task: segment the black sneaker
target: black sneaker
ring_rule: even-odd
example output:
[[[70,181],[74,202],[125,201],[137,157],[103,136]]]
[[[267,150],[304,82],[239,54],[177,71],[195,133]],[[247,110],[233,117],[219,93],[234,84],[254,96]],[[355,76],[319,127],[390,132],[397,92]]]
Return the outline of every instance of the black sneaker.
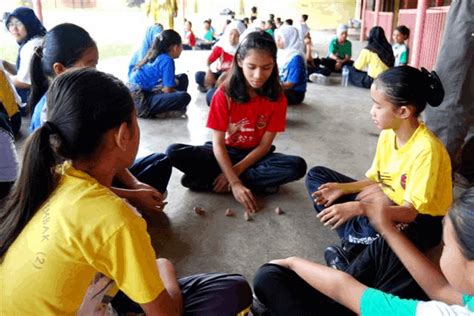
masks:
[[[263,303],[261,303],[255,295],[253,295],[253,299],[251,309],[250,308],[252,315],[257,316],[270,316],[270,312],[269,311]]]
[[[326,248],[324,252],[324,256],[327,266],[331,267],[337,270],[345,271],[349,265],[350,261],[342,247],[336,246],[330,246]]]
[[[208,191],[210,190],[209,185],[204,183],[198,179],[196,178],[191,177],[185,174],[184,174],[181,179],[181,184],[185,187],[193,191]]]

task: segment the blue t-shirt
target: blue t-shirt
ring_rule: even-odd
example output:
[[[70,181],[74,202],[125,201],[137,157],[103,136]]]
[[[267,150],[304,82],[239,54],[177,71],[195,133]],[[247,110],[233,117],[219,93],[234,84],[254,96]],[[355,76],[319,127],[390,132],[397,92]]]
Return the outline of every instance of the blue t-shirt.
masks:
[[[301,55],[295,55],[291,60],[286,67],[282,69],[280,77],[281,82],[289,82],[295,85],[290,89],[299,92],[305,92],[306,90],[307,81],[306,68],[304,60]]]
[[[155,60],[144,65],[139,69],[132,72],[129,76],[129,82],[136,85],[140,86],[142,90],[150,91],[157,86],[161,85],[164,87],[175,87],[175,67],[174,60],[167,54],[162,54],[157,56]]]
[[[43,95],[43,96],[37,103],[32,116],[30,125],[29,129],[31,133],[42,125],[42,116],[46,118],[46,107],[45,109],[47,93]],[[44,114],[41,113],[45,112],[44,113]]]

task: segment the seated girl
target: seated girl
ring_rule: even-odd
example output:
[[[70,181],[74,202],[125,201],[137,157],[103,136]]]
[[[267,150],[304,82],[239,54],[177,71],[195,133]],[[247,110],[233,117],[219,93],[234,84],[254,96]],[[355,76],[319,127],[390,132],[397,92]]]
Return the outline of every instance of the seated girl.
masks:
[[[439,264],[441,269],[426,257],[400,232],[389,211],[383,207],[372,205],[366,209],[372,224],[383,237],[387,245],[378,257],[372,257],[380,269],[374,273],[376,282],[355,276],[349,271],[345,273],[296,257],[274,260],[260,268],[255,277],[254,288],[256,296],[269,310],[269,315],[398,315],[402,316],[429,315],[474,315],[474,280],[472,274],[474,267],[474,189],[470,188],[452,206],[444,222],[443,237],[444,245]],[[418,288],[422,295],[414,295],[410,288]]]
[[[378,77],[371,88],[373,104],[370,114],[377,128],[381,130],[374,160],[371,167],[366,174],[367,178],[358,181],[324,167],[314,167],[308,173],[306,180],[307,189],[316,211],[321,222],[335,230],[341,239],[343,247],[330,247],[326,249],[325,258],[329,264],[342,269],[367,245],[372,243],[379,236],[369,223],[363,208],[364,203],[370,200],[371,193],[382,190],[386,200],[386,207],[393,221],[415,227],[414,231],[419,236],[424,236],[416,245],[421,249],[428,249],[439,244],[441,236],[441,221],[452,201],[452,189],[450,159],[444,146],[418,118],[428,102],[432,106],[438,106],[443,99],[444,91],[437,75],[406,66],[391,68]]]
[[[166,152],[173,166],[182,171],[184,175],[181,181],[184,186],[194,190],[211,190],[218,193],[232,191],[234,198],[245,207],[246,211],[256,212],[258,208],[253,192],[276,192],[280,185],[300,179],[306,170],[306,163],[302,158],[274,152],[276,147],[272,145],[278,131],[283,132],[285,128],[287,103],[279,81],[276,60],[277,49],[274,40],[268,33],[257,31],[248,34],[239,47],[226,82],[218,88],[211,104],[207,125],[213,132],[212,142],[208,142],[202,146],[195,146],[180,144],[171,144]]]
[[[5,207],[1,209],[0,278],[2,282],[2,303],[0,309],[2,315],[19,314],[60,315],[77,313],[85,296],[89,296],[88,287],[98,273],[111,279],[120,291],[112,303],[120,315],[138,311],[149,315],[179,315],[188,313],[199,315],[235,315],[248,308],[251,302],[251,289],[240,275],[203,274],[177,279],[174,267],[168,260],[156,259],[146,227],[146,223],[133,207],[110,190],[116,171],[130,167],[138,150],[140,133],[133,101],[126,86],[114,77],[91,68],[82,68],[65,72],[54,80],[49,91],[48,101],[50,108],[48,121],[35,131],[27,141],[21,173]],[[92,296],[100,295],[99,291]]]
[[[192,30],[192,22],[188,20],[186,20],[184,26],[184,33],[183,46],[183,50],[193,50],[196,45],[196,38]]]
[[[353,61],[351,60],[352,52],[352,46],[351,42],[347,39],[348,33],[348,28],[346,24],[342,24],[337,27],[336,35],[331,41],[329,45],[327,57],[321,59],[321,64],[332,72],[340,72],[345,65],[349,66],[353,64]]]
[[[275,37],[278,49],[278,67],[280,71],[280,79],[289,105],[293,105],[302,103],[304,99],[306,90],[307,79],[305,61],[298,30],[292,26],[284,25],[275,31]]]
[[[224,33],[219,40],[214,46],[207,60],[208,68],[206,72],[202,71],[196,72],[195,77],[196,83],[198,84],[198,88],[201,92],[205,92],[212,88],[213,88],[223,81],[223,78],[219,79],[221,75],[230,69],[235,53],[239,43],[239,37],[245,30],[245,25],[239,21],[232,21],[226,28]],[[217,61],[218,63],[216,72],[211,70],[211,65]]]
[[[368,41],[368,45],[361,51],[359,56],[352,67],[349,70],[349,82],[354,85],[360,87],[370,89],[373,82],[381,73],[394,66],[394,61],[395,61],[392,48],[386,38],[384,31],[381,27],[375,26],[370,31]]]
[[[191,100],[191,96],[186,92],[189,82],[186,74],[175,75],[175,65],[174,60],[180,57],[182,50],[182,43],[180,35],[173,30],[165,30],[157,36],[146,56],[137,64],[129,76],[129,88],[133,96],[138,116],[145,118],[150,118],[158,116],[165,117],[168,115],[176,115],[181,116],[186,113],[187,107]]]
[[[46,121],[48,116],[47,91],[51,81],[58,75],[71,68],[88,67],[95,67],[98,62],[98,50],[96,44],[87,31],[75,24],[65,23],[56,26],[47,33],[42,46],[37,49],[31,62],[32,86],[29,102],[29,107],[33,113],[30,129],[32,132],[37,129]],[[155,212],[165,205],[166,190],[171,174],[171,164],[164,154],[155,153],[136,160],[131,168],[118,171],[115,178],[113,190],[117,194],[131,203],[142,211]]]

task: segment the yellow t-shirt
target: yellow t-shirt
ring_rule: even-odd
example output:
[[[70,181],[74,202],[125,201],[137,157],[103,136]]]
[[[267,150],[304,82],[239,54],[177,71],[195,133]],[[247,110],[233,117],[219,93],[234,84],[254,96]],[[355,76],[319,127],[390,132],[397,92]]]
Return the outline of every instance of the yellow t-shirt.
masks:
[[[0,288],[1,292],[0,315],[73,315],[79,308],[88,287],[96,273],[100,272],[115,282],[119,288],[136,303],[148,303],[155,299],[164,289],[155,260],[155,254],[147,231],[145,222],[131,206],[87,174],[72,167],[68,162],[61,167],[62,176],[58,187],[25,227],[6,253],[0,265]]]
[[[363,49],[360,54],[356,61],[355,61],[353,66],[358,70],[362,71],[366,71],[371,78],[375,79],[383,72],[389,68],[388,66],[381,61],[377,54],[367,49]]]
[[[368,178],[381,183],[384,192],[396,205],[403,205],[405,201],[411,203],[419,213],[437,216],[445,215],[452,202],[452,182],[450,158],[444,146],[440,140],[421,122],[413,135],[403,147],[397,149],[395,132],[391,129],[382,131],[378,141],[375,157],[371,168],[365,173]]]
[[[19,111],[19,105],[21,104],[21,100],[17,94],[15,90],[13,85],[9,79],[7,74],[4,71],[3,65],[0,62],[0,101],[3,105],[6,111],[8,116],[11,117]]]

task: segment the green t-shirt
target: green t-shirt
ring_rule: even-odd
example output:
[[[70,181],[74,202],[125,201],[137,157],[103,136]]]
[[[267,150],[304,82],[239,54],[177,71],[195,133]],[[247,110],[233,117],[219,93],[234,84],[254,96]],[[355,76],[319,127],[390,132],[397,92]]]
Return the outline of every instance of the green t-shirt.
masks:
[[[360,304],[360,310],[361,316],[384,315],[415,316],[430,316],[467,315],[471,315],[474,310],[474,296],[463,295],[463,306],[455,305],[450,305],[437,301],[430,301],[426,302],[409,299],[402,299],[398,297],[372,288],[369,288],[363,293]]]
[[[337,37],[334,37],[331,41],[329,45],[328,56],[328,58],[330,54],[333,54],[337,56],[341,59],[344,59],[345,55],[348,55],[350,58],[352,55],[352,46],[350,41],[346,40],[343,44],[339,44],[337,40]]]

